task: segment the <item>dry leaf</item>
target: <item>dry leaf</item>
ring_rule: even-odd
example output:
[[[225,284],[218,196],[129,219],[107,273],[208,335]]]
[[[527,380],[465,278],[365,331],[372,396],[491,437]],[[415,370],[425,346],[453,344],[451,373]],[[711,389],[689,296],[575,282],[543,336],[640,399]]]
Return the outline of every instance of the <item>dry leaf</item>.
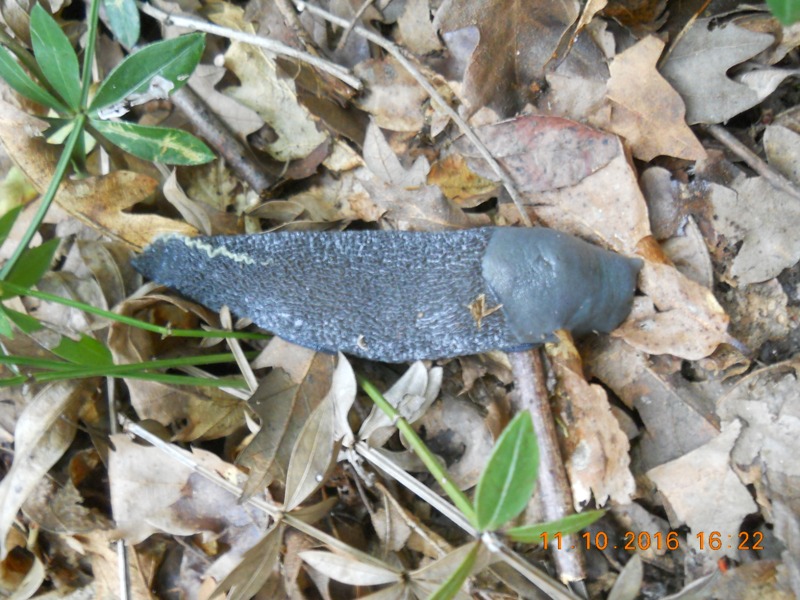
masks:
[[[682,456],[714,438],[719,432],[708,419],[713,418],[712,407],[707,409],[698,403],[697,393],[694,389],[685,390],[675,386],[672,381],[655,370],[647,356],[619,340],[608,339],[598,340],[586,349],[586,362],[592,373],[610,388],[628,407],[636,410],[646,429],[638,443],[638,466],[645,469],[654,467]]]
[[[757,92],[746,85],[738,83],[727,76],[728,70],[760,53],[772,44],[773,36],[755,32],[736,26],[735,22],[716,27],[714,19],[697,19],[683,35],[672,50],[667,61],[661,67],[661,73],[682,96],[686,105],[686,119],[689,124],[723,122],[757,104],[760,100]]]
[[[473,225],[473,221],[454,204],[442,195],[438,187],[425,184],[430,165],[423,156],[419,157],[409,169],[404,168],[377,126],[373,122],[368,129],[364,144],[364,159],[372,176],[360,177],[362,186],[369,192],[371,200],[385,213],[385,217],[395,223],[398,229],[425,230],[447,228],[465,228]],[[489,219],[482,219],[484,225]]]
[[[0,558],[4,560],[8,553],[7,536],[16,519],[19,508],[49,470],[62,456],[74,438],[78,411],[93,383],[89,380],[82,382],[70,381],[54,383],[46,387],[35,396],[25,408],[17,421],[14,432],[14,456],[11,467],[0,482]]]
[[[723,235],[730,246],[743,239],[743,243],[729,271],[742,285],[771,279],[800,260],[800,238],[796,234],[800,221],[800,202],[786,192],[774,188],[762,177],[736,179],[732,190],[712,183],[710,198],[714,212],[714,223],[718,235]]]
[[[772,124],[766,128],[762,139],[766,156],[770,166],[795,183],[800,183],[800,134],[778,124]]]
[[[471,114],[486,105],[496,109],[501,116],[509,116],[516,113],[544,87],[546,68],[552,60],[563,33],[579,18],[577,2],[547,3],[531,5],[511,0],[452,0],[441,4],[434,21],[434,27],[442,32],[449,32],[476,25],[480,33],[480,42],[471,57],[464,78],[464,95]],[[560,67],[571,72],[590,72],[605,68],[601,54],[585,31],[579,35]]]
[[[280,72],[274,57],[262,49],[239,42],[232,42],[225,55],[225,66],[239,78],[241,85],[227,88],[224,92],[259,115],[274,131],[277,139],[268,143],[267,149],[275,160],[286,162],[307,157],[316,149],[328,141],[328,136],[318,128],[315,118],[298,102],[296,89],[292,80]],[[243,19],[243,10],[228,3],[216,3],[217,10],[210,18],[218,24],[249,33],[255,33],[252,26]]]
[[[355,399],[356,391],[355,376],[347,359],[340,352],[329,392],[307,419],[295,442],[287,470],[285,509],[290,510],[297,507],[325,481],[329,470],[335,462],[334,446],[346,436],[351,435],[346,419],[347,412]]]
[[[728,340],[727,329],[729,319],[711,292],[707,289],[688,279],[671,266],[657,263],[646,260],[640,276],[640,288],[653,304],[646,306],[646,301],[638,301],[638,307],[614,334],[620,337],[633,346],[651,354],[670,354],[691,360],[698,360],[711,354],[718,345]]]
[[[248,496],[270,483],[273,478],[284,481],[294,444],[306,420],[322,401],[329,389],[334,366],[334,357],[300,348],[274,337],[267,348],[278,348],[281,361],[269,360],[262,355],[261,366],[273,366],[273,370],[261,381],[257,390],[247,402],[261,420],[261,427],[236,462],[246,467],[251,473],[244,493]]]
[[[357,105],[363,110],[373,115],[375,124],[382,128],[394,131],[418,132],[424,126],[424,116],[423,111],[428,95],[419,85],[409,72],[392,57],[389,56],[379,60],[375,59],[359,63],[353,73],[364,81],[368,92],[358,100]]]
[[[402,580],[402,572],[394,571],[388,569],[380,563],[367,563],[354,557],[336,554],[329,552],[312,550],[298,553],[303,561],[318,571],[337,581],[351,585],[365,586],[395,583]]]
[[[267,579],[279,568],[279,553],[283,536],[283,525],[273,524],[260,540],[244,553],[238,565],[220,582],[208,597],[212,599],[227,592],[226,600],[250,600],[261,590]]]
[[[555,394],[555,408],[559,415],[558,419],[570,433],[561,440],[576,510],[585,505],[594,494],[598,507],[604,505],[609,499],[616,504],[625,504],[631,502],[635,487],[635,481],[629,469],[630,461],[628,439],[610,408],[607,395],[602,386],[589,384],[584,377],[580,356],[570,340],[564,340],[559,344],[546,344],[545,348],[557,379]]]
[[[730,467],[730,453],[741,429],[741,423],[734,422],[723,425],[721,434],[706,444],[675,460],[652,469],[647,472],[667,502],[671,516],[670,520],[673,528],[685,524],[691,529],[693,535],[687,536],[687,542],[692,549],[715,556],[737,556],[742,521],[747,515],[756,512],[758,508],[747,489]],[[717,549],[710,546],[709,537],[712,532],[719,532],[721,536],[721,548]],[[695,535],[699,533],[704,533],[704,547],[700,548],[700,541]]]
[[[627,140],[635,157],[648,162],[658,155],[666,155],[689,160],[698,160],[706,157],[706,152],[685,121],[685,107],[680,97],[656,70],[656,64],[664,48],[664,42],[653,36],[649,36],[617,55],[611,65],[607,95],[612,104],[611,120],[607,128]]]

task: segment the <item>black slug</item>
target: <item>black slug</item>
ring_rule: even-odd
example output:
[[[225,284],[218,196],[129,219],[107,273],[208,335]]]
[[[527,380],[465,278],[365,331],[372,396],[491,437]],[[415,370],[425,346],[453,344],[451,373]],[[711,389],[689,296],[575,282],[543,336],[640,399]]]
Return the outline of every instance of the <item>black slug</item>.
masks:
[[[555,329],[567,329],[578,335],[593,331],[608,332],[616,328],[629,313],[641,263],[551,229],[490,227],[459,231],[429,232],[372,231],[336,232],[285,232],[230,236],[193,237],[171,236],[158,238],[133,263],[143,275],[217,311],[226,304],[234,314],[251,318],[259,326],[299,345],[327,352],[339,351],[374,360],[396,362],[459,356],[497,349],[509,351],[525,349],[548,340]]]

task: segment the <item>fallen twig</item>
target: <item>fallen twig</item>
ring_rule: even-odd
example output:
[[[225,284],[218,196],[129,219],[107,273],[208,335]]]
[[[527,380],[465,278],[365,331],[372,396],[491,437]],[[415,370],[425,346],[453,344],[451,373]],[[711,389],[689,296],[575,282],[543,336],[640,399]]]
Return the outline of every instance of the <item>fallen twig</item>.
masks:
[[[800,191],[796,185],[775,170],[734,136],[720,125],[713,124],[704,127],[705,131],[727,147],[731,151],[738,156],[759,175],[774,187],[800,200]]]
[[[545,520],[552,521],[560,519],[574,512],[571,491],[562,459],[547,392],[541,350],[537,348],[526,351],[509,353],[516,386],[515,400],[517,412],[524,410],[530,411],[538,441],[540,463],[539,468],[538,487]],[[552,545],[552,555],[561,580],[566,583],[584,580],[586,576],[583,554],[580,550],[580,539],[574,534],[563,536],[561,548]]]

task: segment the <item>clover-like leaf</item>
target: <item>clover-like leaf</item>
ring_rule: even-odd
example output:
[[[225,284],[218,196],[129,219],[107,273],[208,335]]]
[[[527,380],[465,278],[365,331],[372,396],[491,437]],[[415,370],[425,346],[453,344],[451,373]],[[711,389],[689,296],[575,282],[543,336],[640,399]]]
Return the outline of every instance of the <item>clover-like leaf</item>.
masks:
[[[478,527],[481,531],[494,530],[518,515],[525,507],[532,494],[538,474],[538,448],[530,413],[526,411],[518,414],[507,426],[499,438],[484,469],[477,487],[475,497],[475,506]]]
[[[134,96],[147,93],[155,81],[168,81],[169,91],[174,91],[184,85],[200,60],[205,44],[204,34],[195,33],[148,45],[126,58],[112,71],[101,85],[89,107],[90,113],[95,117],[99,110],[124,102]]]
[[[0,46],[0,75],[9,85],[13,89],[23,96],[31,100],[61,113],[66,113],[68,109],[61,101],[56,98],[32,79],[5,48]]]
[[[140,21],[138,9],[134,0],[103,0],[103,3],[108,21],[109,26],[117,39],[122,45],[129,48],[134,46],[138,40],[140,35]]]
[[[100,134],[114,144],[126,151],[145,160],[180,165],[194,165],[201,164],[211,161],[214,157],[213,152],[200,140],[188,132],[170,128],[145,126],[124,122],[115,122],[90,119],[91,125]]]
[[[31,11],[30,22],[31,40],[36,60],[48,82],[61,96],[70,108],[77,109],[80,103],[81,91],[80,71],[77,55],[69,40],[58,24],[38,3]]]

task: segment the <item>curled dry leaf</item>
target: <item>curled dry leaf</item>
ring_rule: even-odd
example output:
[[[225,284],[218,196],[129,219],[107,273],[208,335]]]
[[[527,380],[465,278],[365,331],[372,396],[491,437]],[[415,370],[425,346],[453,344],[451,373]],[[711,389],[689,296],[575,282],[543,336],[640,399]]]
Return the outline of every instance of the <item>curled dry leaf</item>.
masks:
[[[557,379],[554,396],[559,418],[570,434],[563,438],[561,446],[563,450],[576,509],[588,502],[593,494],[599,507],[609,499],[616,504],[625,504],[631,501],[635,488],[635,481],[630,471],[629,442],[611,410],[607,395],[602,386],[589,384],[585,379],[580,356],[569,338],[558,344],[547,344],[545,348]]]
[[[16,519],[19,508],[49,470],[63,455],[74,438],[78,411],[91,387],[92,380],[82,382],[70,381],[54,383],[46,387],[31,400],[17,420],[14,432],[14,456],[11,467],[0,482],[0,559],[5,559],[8,552],[7,536]]]
[[[640,288],[653,304],[645,307],[643,303],[639,303],[640,310],[635,310],[629,319],[614,333],[636,348],[651,354],[670,354],[690,360],[698,360],[711,354],[719,344],[728,340],[727,328],[729,319],[710,291],[687,278],[671,266],[646,260],[640,275]]]
[[[340,352],[336,369],[333,374],[331,387],[326,396],[313,411],[300,432],[293,447],[287,471],[285,509],[290,510],[297,507],[325,481],[329,470],[335,462],[335,446],[347,437],[352,443],[352,433],[347,422],[347,415],[356,395],[356,385],[355,376],[347,359]]]
[[[706,157],[706,152],[685,121],[685,108],[681,98],[656,70],[656,64],[664,48],[664,42],[653,36],[648,36],[615,57],[610,67],[611,76],[608,83],[607,95],[612,107],[609,129],[627,140],[635,157],[648,162],[658,155],[666,155],[689,160],[698,160]]]
[[[438,396],[442,380],[443,370],[438,367],[428,370],[421,361],[416,361],[409,368],[384,395],[385,399],[398,410],[401,416],[411,423],[416,422],[426,411]],[[369,415],[364,421],[358,433],[359,438],[368,442],[375,447],[383,446],[394,433],[396,427],[390,418],[374,404]]]

